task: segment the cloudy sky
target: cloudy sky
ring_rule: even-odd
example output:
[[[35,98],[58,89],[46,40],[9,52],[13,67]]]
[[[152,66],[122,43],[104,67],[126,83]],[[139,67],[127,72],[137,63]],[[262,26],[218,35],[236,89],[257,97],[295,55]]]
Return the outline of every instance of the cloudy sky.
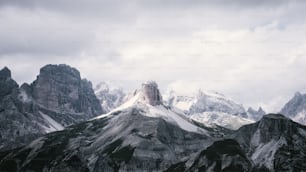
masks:
[[[138,87],[144,80],[156,80],[164,93],[171,88],[184,93],[192,92],[199,88],[218,91],[247,106],[262,106],[270,112],[277,111],[297,91],[306,92],[306,3],[301,0],[189,0],[46,0],[0,0],[0,67],[7,66],[12,70],[14,78],[20,83],[33,81],[43,65],[65,63],[77,68],[81,71],[82,76],[96,84],[100,81],[110,81],[124,88],[128,91]]]

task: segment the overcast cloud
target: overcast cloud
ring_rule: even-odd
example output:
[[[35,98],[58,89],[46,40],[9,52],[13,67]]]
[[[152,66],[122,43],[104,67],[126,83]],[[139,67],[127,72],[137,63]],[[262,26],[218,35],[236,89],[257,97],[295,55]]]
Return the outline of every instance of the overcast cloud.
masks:
[[[276,112],[297,91],[306,92],[306,86],[306,9],[306,3],[301,0],[233,0],[134,0],[126,1],[112,0],[106,1],[94,0],[0,0],[0,67],[7,66],[12,70],[14,78],[20,83],[33,81],[38,73],[40,67],[50,63],[55,64],[66,63],[81,70],[81,75],[96,84],[100,81],[110,81],[121,86],[129,91],[138,87],[145,80],[156,80],[164,93],[171,88],[181,92],[189,93],[198,89],[218,91],[245,105],[255,107],[262,106],[270,112]]]

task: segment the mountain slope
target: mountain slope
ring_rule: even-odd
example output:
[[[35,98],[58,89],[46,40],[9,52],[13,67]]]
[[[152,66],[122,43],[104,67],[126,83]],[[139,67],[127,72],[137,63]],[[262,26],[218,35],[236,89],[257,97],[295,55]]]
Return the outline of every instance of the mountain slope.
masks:
[[[292,99],[287,102],[281,110],[280,113],[285,115],[292,119],[293,120],[300,123],[304,125],[306,125],[306,94],[302,94],[298,92],[297,92]]]
[[[167,172],[185,171],[187,172],[206,171],[204,172],[225,171],[223,172],[229,171],[238,172],[251,171],[252,167],[252,163],[245,154],[238,143],[234,140],[230,139],[223,140],[217,141],[211,145],[204,150],[199,153],[196,157],[184,162],[181,162],[173,165],[167,169]]]
[[[207,131],[192,124],[188,119],[166,108],[162,103],[162,99],[157,88],[156,83],[144,83],[141,90],[136,92],[133,98],[118,108],[105,115],[97,117],[93,120],[69,127],[65,130],[49,134],[34,141],[29,145],[11,153],[4,158],[0,163],[0,170],[11,170],[15,168],[20,171],[116,171],[162,171],[167,169],[173,164],[179,162],[211,144],[213,140]]]
[[[1,88],[0,107],[0,150],[5,150],[17,147],[22,145],[45,133],[61,130],[66,126],[87,120],[104,112],[95,96],[90,81],[80,79],[80,74],[77,70],[66,65],[47,65],[40,69],[40,73],[35,81],[30,85],[25,83],[19,88],[17,84],[11,77],[11,74],[8,68],[5,68],[0,71],[0,84]]]
[[[282,115],[278,114],[269,114],[264,116],[261,120],[253,124],[247,125],[242,127],[231,137],[238,141],[238,142],[253,162],[256,169],[266,169],[278,171],[306,171],[306,145],[305,147],[306,139],[306,127],[297,123],[296,123]]]
[[[260,172],[281,171],[291,172],[298,171],[306,171],[306,127],[297,123],[296,123],[282,115],[278,114],[269,114],[264,116],[261,120],[253,124],[246,125],[242,127],[229,136],[228,139],[215,141],[214,143],[196,155],[173,165],[167,169],[168,172],[181,171],[244,171]]]

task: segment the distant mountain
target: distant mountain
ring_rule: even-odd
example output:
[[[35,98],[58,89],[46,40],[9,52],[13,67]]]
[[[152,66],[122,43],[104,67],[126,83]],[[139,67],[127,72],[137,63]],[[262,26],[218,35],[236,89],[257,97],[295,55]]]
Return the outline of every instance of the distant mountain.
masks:
[[[30,141],[39,136],[50,132],[64,129],[64,127],[81,122],[101,114],[104,113],[97,98],[96,97],[92,88],[91,82],[80,78],[80,73],[76,69],[66,65],[47,65],[40,69],[40,73],[35,81],[30,85],[25,83],[20,88],[18,85],[11,77],[11,73],[9,69],[5,68],[0,71],[0,150],[10,149],[25,144]]]
[[[167,96],[166,102],[170,107],[178,109],[182,111],[186,114],[192,119],[205,125],[211,127],[217,125],[231,129],[237,129],[243,125],[253,123],[253,119],[248,119],[248,115],[243,106],[239,104],[219,93],[215,92],[206,92],[199,90],[196,94],[191,96],[189,95],[181,95],[175,92],[176,91],[171,91]]]
[[[258,109],[259,110],[254,110],[253,108],[249,107],[247,111],[248,117],[250,119],[257,121],[261,119],[266,113],[260,106]]]
[[[107,112],[108,112],[119,106],[124,102],[126,94],[123,92],[122,88],[116,87],[113,86],[113,85],[106,82],[100,82],[95,88],[94,90],[96,95],[99,100],[103,110]]]
[[[299,92],[297,92],[292,99],[287,102],[281,110],[280,113],[285,115],[295,121],[304,125],[306,125],[306,94],[302,94]]]
[[[8,170],[27,171],[162,171],[174,164],[205,148],[212,143],[213,139],[210,135],[210,132],[197,126],[191,121],[183,115],[175,112],[163,105],[161,95],[155,82],[148,82],[143,84],[141,89],[136,91],[134,95],[125,103],[107,114],[102,115],[86,122],[69,127],[65,130],[49,134],[34,141],[30,144],[18,150],[12,152],[4,158],[0,163],[0,171]]]

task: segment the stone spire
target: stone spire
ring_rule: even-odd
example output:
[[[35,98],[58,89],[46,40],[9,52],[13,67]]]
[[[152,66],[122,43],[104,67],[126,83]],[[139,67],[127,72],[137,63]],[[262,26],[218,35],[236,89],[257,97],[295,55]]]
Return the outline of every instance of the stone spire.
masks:
[[[154,81],[149,81],[147,82],[142,84],[142,89],[143,97],[145,102],[148,103],[153,106],[160,105],[162,104],[162,97],[158,88],[158,86],[156,82]]]

